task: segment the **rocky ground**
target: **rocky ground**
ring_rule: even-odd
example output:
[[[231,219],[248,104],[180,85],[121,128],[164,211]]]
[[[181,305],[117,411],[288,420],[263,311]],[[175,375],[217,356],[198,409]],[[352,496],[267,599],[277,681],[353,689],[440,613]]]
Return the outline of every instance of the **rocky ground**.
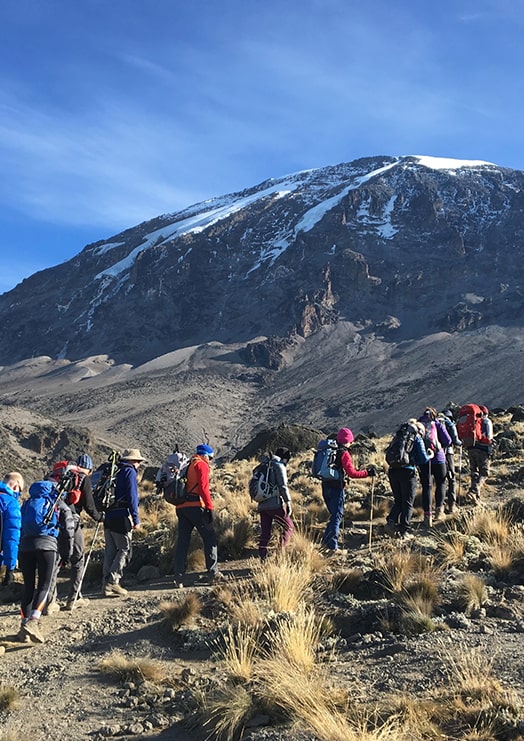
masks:
[[[477,533],[465,533],[464,522],[476,512],[487,512],[490,519],[504,506],[514,514],[509,538],[521,539],[524,519],[522,433],[520,422],[505,453],[503,443],[480,507],[463,506],[456,517],[450,515],[429,531],[423,529],[417,512],[414,540],[407,544],[388,537],[383,531],[384,517],[390,502],[384,474],[376,481],[373,519],[369,518],[369,484],[353,484],[343,532],[344,550],[332,559],[319,555],[305,601],[332,625],[316,646],[316,666],[324,679],[342,692],[350,708],[375,709],[383,719],[393,716],[400,702],[434,703],[451,688],[450,665],[476,655],[497,688],[497,701],[478,712],[476,735],[450,723],[431,734],[386,736],[390,738],[456,738],[487,741],[524,738],[524,663],[521,658],[524,635],[524,552],[514,551],[512,564],[493,568],[495,545],[483,538],[479,524]],[[176,589],[168,575],[159,543],[168,531],[146,495],[143,500],[146,533],[137,539],[136,554],[125,579],[130,593],[122,600],[101,597],[96,567],[101,553],[96,548],[85,593],[90,603],[72,613],[64,611],[43,618],[44,645],[22,643],[17,640],[19,583],[0,590],[0,685],[19,692],[19,701],[0,713],[0,741],[19,741],[23,739],[67,741],[150,738],[196,741],[219,738],[212,725],[204,725],[206,700],[216,697],[228,684],[228,671],[216,650],[216,643],[234,621],[229,606],[236,586],[244,585],[244,600],[257,592],[245,588],[258,566],[252,546],[256,539],[256,530],[240,554],[222,547],[224,585],[207,585],[201,578],[197,561],[183,589]],[[439,597],[429,618],[408,629],[397,597],[387,580],[388,566],[410,554],[429,567],[440,562],[444,543],[454,539],[464,539],[463,557],[429,572],[438,584]],[[287,724],[282,713],[258,712],[248,718],[241,738],[252,741],[302,741],[327,738],[303,723]],[[323,512],[318,503],[318,487],[302,474],[307,461],[292,461],[291,477],[297,526],[312,538],[323,526]],[[101,672],[101,662],[116,651],[131,660],[153,661],[156,676],[145,673],[115,677]],[[197,595],[202,608],[174,630],[161,604],[183,601],[189,593]],[[224,488],[232,478],[231,467],[215,471],[219,516],[224,522],[240,503],[226,497]],[[486,588],[479,605],[467,607],[458,597],[465,575],[479,576]],[[292,617],[266,606],[264,619],[271,630]],[[473,690],[463,700],[465,707],[478,699]],[[300,562],[302,545],[297,541],[294,559]],[[67,574],[62,575],[60,589],[65,594]],[[251,509],[249,522],[256,527],[257,518]]]

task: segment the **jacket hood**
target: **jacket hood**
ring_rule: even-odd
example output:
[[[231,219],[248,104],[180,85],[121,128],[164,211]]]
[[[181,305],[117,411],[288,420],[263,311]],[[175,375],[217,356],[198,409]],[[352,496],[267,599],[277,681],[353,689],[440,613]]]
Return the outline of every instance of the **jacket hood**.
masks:
[[[0,494],[4,494],[8,496],[10,496],[16,499],[19,499],[20,493],[20,492],[12,490],[8,485],[2,482],[0,482]]]
[[[30,486],[29,491],[29,496],[32,498],[37,498],[50,496],[54,489],[54,486],[53,482],[45,480],[46,481],[39,481],[35,482]]]

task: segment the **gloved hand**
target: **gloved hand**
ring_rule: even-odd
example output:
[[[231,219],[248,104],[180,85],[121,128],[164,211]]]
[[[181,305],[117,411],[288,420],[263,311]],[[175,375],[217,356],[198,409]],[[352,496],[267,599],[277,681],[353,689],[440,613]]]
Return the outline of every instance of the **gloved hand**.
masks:
[[[208,524],[212,524],[214,521],[214,510],[212,510],[206,509],[204,512],[205,516],[205,520]]]
[[[368,474],[369,477],[373,477],[377,476],[378,472],[377,467],[373,465],[369,465],[366,470]]]
[[[4,576],[2,583],[3,586],[8,586],[14,582],[14,574],[13,570],[7,569]]]

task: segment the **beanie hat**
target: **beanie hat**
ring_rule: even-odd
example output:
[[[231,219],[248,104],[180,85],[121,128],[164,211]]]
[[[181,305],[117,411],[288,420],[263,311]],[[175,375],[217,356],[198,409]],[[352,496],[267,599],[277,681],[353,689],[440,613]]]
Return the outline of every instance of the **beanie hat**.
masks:
[[[214,453],[214,451],[212,447],[206,444],[199,444],[196,448],[196,454],[204,456],[213,457]]]
[[[479,407],[482,413],[486,415],[489,414],[489,411],[487,407],[483,405],[480,405]]]
[[[284,447],[280,447],[275,450],[275,455],[281,459],[287,461],[289,461],[292,456],[292,455],[289,449]]]
[[[354,441],[354,436],[352,432],[349,428],[342,428],[338,430],[337,437],[337,443],[344,445],[350,444]]]
[[[76,461],[76,465],[86,469],[91,470],[93,469],[93,464],[92,460],[90,456],[86,454],[83,454],[78,457]]]

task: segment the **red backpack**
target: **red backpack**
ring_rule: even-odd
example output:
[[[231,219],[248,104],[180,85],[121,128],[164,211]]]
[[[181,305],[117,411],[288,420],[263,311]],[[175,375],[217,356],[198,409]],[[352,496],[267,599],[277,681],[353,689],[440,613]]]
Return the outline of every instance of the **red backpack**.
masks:
[[[78,466],[66,460],[55,463],[51,472],[49,475],[49,479],[56,483],[58,490],[66,494],[66,503],[74,505],[79,502],[81,495],[80,487],[84,478],[84,474],[80,472]]]
[[[477,442],[483,445],[489,445],[493,442],[483,434],[482,423],[483,414],[479,406],[475,404],[467,404],[460,407],[457,423],[457,433],[465,448],[472,448]]]

